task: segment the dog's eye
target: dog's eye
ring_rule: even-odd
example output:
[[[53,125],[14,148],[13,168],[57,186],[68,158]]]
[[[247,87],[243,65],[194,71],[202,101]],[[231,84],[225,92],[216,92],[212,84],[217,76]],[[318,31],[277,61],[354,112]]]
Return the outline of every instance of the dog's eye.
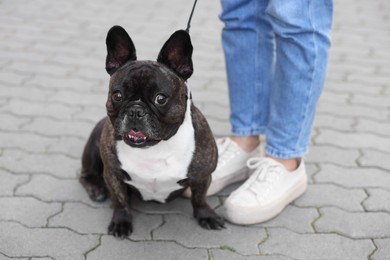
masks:
[[[161,94],[158,94],[155,99],[155,103],[159,105],[163,105],[166,104],[168,99],[167,98],[167,97]]]
[[[114,91],[114,93],[112,95],[112,100],[116,102],[118,102],[122,101],[122,94],[121,92],[117,90],[118,91]]]

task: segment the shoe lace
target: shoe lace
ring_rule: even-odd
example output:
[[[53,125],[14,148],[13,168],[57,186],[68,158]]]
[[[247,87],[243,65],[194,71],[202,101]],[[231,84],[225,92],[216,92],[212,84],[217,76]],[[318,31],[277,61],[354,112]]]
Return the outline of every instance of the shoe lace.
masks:
[[[260,197],[260,199],[266,197],[269,193],[273,187],[275,183],[279,180],[281,176],[283,171],[283,167],[278,163],[274,163],[271,159],[265,158],[250,158],[247,162],[247,167],[252,170],[254,170],[247,182],[247,189],[254,193],[255,195]]]

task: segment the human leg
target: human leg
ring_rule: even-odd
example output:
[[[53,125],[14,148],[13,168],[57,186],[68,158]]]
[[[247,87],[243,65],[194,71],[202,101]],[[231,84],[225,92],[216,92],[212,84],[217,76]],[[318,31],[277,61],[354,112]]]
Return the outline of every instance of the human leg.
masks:
[[[222,12],[220,16],[225,25],[222,34],[222,43],[225,56],[231,111],[230,119],[233,135],[242,137],[257,136],[264,133],[267,125],[269,109],[270,79],[271,79],[273,55],[273,36],[270,25],[265,19],[265,10],[268,1],[236,0],[221,0]]]
[[[276,52],[275,61],[275,69],[270,96],[270,111],[268,127],[266,131],[267,139],[266,153],[268,158],[256,158],[248,161],[248,167],[254,169],[253,173],[245,183],[228,197],[224,204],[225,210],[225,216],[229,221],[239,224],[250,224],[262,222],[271,219],[282,211],[289,203],[297,198],[306,190],[307,180],[304,163],[301,157],[306,153],[315,111],[315,107],[323,87],[325,75],[329,45],[329,36],[332,17],[332,0],[301,0],[293,1],[271,0],[266,10],[267,15],[275,33]],[[290,169],[286,166],[286,162],[295,163]]]
[[[266,154],[272,157],[285,159],[301,157],[306,154],[315,112],[316,105],[323,88],[325,78],[330,42],[330,32],[332,17],[332,0],[304,0],[294,1],[272,0],[267,8],[266,13],[275,34],[276,53],[275,70],[270,97],[270,116],[266,133],[267,139]]]
[[[222,12],[220,18],[225,24],[222,34],[222,42],[225,54],[231,109],[231,114],[230,118],[233,135],[229,138],[225,138],[217,141],[219,149],[219,159],[217,168],[212,177],[212,182],[209,189],[208,195],[212,195],[231,183],[248,178],[249,172],[245,162],[257,153],[257,148],[260,144],[259,135],[264,133],[268,118],[269,83],[272,69],[273,39],[270,26],[264,18],[267,1],[237,0],[221,0]]]

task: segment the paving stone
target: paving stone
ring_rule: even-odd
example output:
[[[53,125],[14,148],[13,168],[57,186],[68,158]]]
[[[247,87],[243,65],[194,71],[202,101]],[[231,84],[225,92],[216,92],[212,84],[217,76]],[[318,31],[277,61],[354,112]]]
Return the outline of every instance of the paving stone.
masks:
[[[174,242],[168,241],[143,241],[135,242],[127,240],[120,240],[110,236],[103,236],[102,241],[100,246],[88,254],[86,260],[118,259],[127,259],[131,256],[132,259],[144,259],[167,260],[175,260],[183,257],[186,259],[193,259],[195,260],[200,259],[204,260],[208,259],[208,254],[206,249],[194,248],[196,249],[189,249],[181,246]]]
[[[84,137],[83,136],[84,140],[79,139],[81,138],[75,137],[68,137],[64,136],[56,139],[51,142],[47,147],[47,153],[60,153],[72,158],[80,161],[80,165],[81,167],[81,162],[82,154],[84,147],[87,141],[88,136],[90,135]]]
[[[344,81],[347,73],[339,71],[341,72],[332,71],[334,72],[327,74],[327,82],[333,82],[333,81],[337,82]],[[340,57],[339,59],[342,60],[346,55],[346,54],[341,52],[337,52],[337,53],[333,55],[341,56]]]
[[[34,52],[45,53],[45,55],[51,56],[56,54],[59,52],[69,54],[67,55],[78,57],[76,56],[82,57],[84,53],[83,52],[82,48],[75,48],[69,45],[72,44],[67,44],[55,42],[49,42],[49,39],[44,39],[47,41],[41,41],[35,44],[31,47],[30,51]],[[57,65],[54,72],[49,70],[48,72],[47,67],[43,66],[35,70],[38,74],[42,74],[52,76],[68,76],[72,72],[77,68],[69,66],[65,68],[70,68],[67,70],[61,69],[61,67],[66,67]],[[59,36],[57,33],[56,37],[62,37],[63,40],[59,41],[69,41],[71,35],[65,36]],[[58,48],[59,44],[61,44],[61,49]],[[63,32],[66,30],[60,30]]]
[[[94,80],[98,79],[99,81],[103,81],[107,79],[107,73],[106,73],[102,70],[97,70],[93,68],[84,67],[77,70],[73,71],[69,74],[70,77],[75,78],[79,78],[85,80]],[[103,58],[99,60],[104,62],[104,58]],[[107,52],[102,52],[105,53]]]
[[[19,73],[11,71],[0,71],[0,82],[4,84],[1,85],[10,85],[8,84],[15,85],[21,85],[25,81],[33,75],[30,73]],[[3,89],[2,89],[1,93],[5,90]]]
[[[292,259],[285,256],[273,255],[267,255],[269,256],[261,255],[253,255],[247,256],[249,255],[244,256],[240,255],[235,252],[233,252],[228,248],[226,249],[212,249],[211,252],[211,259],[214,260],[239,260],[243,259],[254,260],[260,259],[263,260],[285,260]]]
[[[79,93],[72,91],[57,91],[56,94],[52,95],[48,100],[55,103],[58,102],[73,106],[73,105],[84,106],[105,106],[105,104],[107,100],[107,93]]]
[[[333,105],[319,103],[317,107],[318,114],[326,114],[340,117],[341,118],[345,117],[350,118],[357,118],[361,117],[374,120],[387,120],[389,116],[389,111],[383,109],[379,110],[377,108],[357,105],[331,104]]]
[[[345,44],[340,44],[340,45],[337,51],[348,57],[349,56],[358,56],[361,58],[368,58],[370,54],[370,49],[368,48],[347,48],[349,47]],[[352,80],[352,77],[347,77],[348,81],[346,80],[348,82],[356,82],[356,80]],[[345,30],[345,33],[351,33],[348,27],[348,30]],[[349,76],[350,74],[351,73],[346,73],[346,76]]]
[[[329,184],[315,184],[313,185],[309,185],[307,190],[305,194],[299,198],[294,202],[295,205],[303,207],[335,206],[341,208],[352,211],[363,211],[361,203],[367,196],[363,189],[348,189]]]
[[[77,120],[81,120],[86,121],[95,125],[98,121],[105,117],[107,114],[106,110],[105,105],[102,104],[101,106],[97,106],[91,107],[93,106],[84,107],[81,109],[83,110],[75,114],[73,118]],[[89,129],[92,130],[92,129],[93,128]]]
[[[371,259],[373,260],[377,260],[390,259],[390,239],[375,239],[374,241],[376,245],[378,248],[377,250],[373,255]]]
[[[0,196],[8,196],[13,195],[14,189],[19,185],[25,182],[29,179],[29,175],[19,175],[10,173],[3,170],[0,170],[1,179],[0,186]]]
[[[14,220],[19,222],[27,226],[32,227],[44,227],[47,223],[47,219],[52,215],[59,212],[61,209],[60,203],[45,203],[36,199],[27,197],[7,197],[1,198],[0,196],[0,221],[9,220]]]
[[[265,239],[266,234],[263,228],[257,228],[245,226],[240,226],[232,225],[227,223],[225,229],[219,230],[207,230],[200,227],[195,219],[180,215],[166,215],[164,218],[166,222],[165,224],[153,232],[153,236],[155,240],[164,240],[175,241],[187,247],[194,248],[216,248],[225,247],[230,248],[241,254],[258,254],[258,244]]]
[[[360,152],[356,149],[343,149],[329,145],[314,145],[309,147],[309,152],[306,157],[306,161],[312,163],[331,163],[344,166],[356,166],[356,161],[360,156]]]
[[[346,82],[342,81],[344,82],[331,82],[331,84],[327,84],[326,86],[326,90],[331,90],[329,91],[340,93],[338,92],[345,93],[356,93],[372,95],[376,95],[380,94],[383,88],[381,84],[376,85],[370,84],[370,88],[365,84]],[[370,66],[370,68],[374,68],[376,66]]]
[[[319,168],[317,165],[307,161],[305,161],[306,173],[308,177],[308,183],[311,184],[313,183],[313,176],[315,176],[320,169]]]
[[[19,52],[17,51],[24,52],[29,46],[33,45],[33,43],[31,39],[27,39],[23,41],[18,41],[18,40],[14,35],[10,34],[9,37],[10,39],[6,41],[2,41],[1,46],[6,50],[13,52]],[[21,74],[26,72],[28,71],[14,71]],[[11,63],[12,65],[12,62],[6,67],[8,68]]]
[[[0,125],[0,130],[13,131],[15,131],[19,129],[21,125],[23,125],[31,121],[31,119],[29,118],[23,118],[6,114],[0,114],[0,121],[3,122],[5,122]]]
[[[6,148],[23,150],[32,153],[36,152],[41,153],[45,152],[46,146],[53,142],[54,138],[50,138],[36,135],[37,134],[18,132],[19,133],[13,132],[0,132],[1,142],[1,146],[4,150]]]
[[[373,66],[361,66],[361,64],[359,64],[347,62],[344,59],[344,61],[336,63],[331,63],[328,69],[328,73],[331,72],[343,72],[349,74],[349,73],[358,72],[366,74],[374,74],[375,72],[375,67]],[[367,53],[367,51],[369,52],[368,48],[364,48]],[[367,87],[368,86],[364,87],[367,88]]]
[[[8,257],[4,255],[0,252],[0,260],[8,260],[12,259],[25,260],[30,260],[30,258],[14,258]],[[43,258],[45,260],[52,260],[52,258]],[[32,258],[36,260],[38,258]],[[42,259],[42,258],[39,258],[39,260]]]
[[[364,119],[358,119],[357,122],[356,126],[354,127],[357,131],[362,132],[374,133],[376,134],[388,136],[390,132],[390,122],[383,121],[379,121]]]
[[[372,168],[346,168],[334,165],[327,164],[323,164],[319,173],[314,176],[316,183],[331,183],[339,185],[346,187],[357,188],[386,188],[390,187],[390,174],[383,170]]]
[[[327,144],[334,145],[339,147],[348,148],[369,148],[381,150],[385,152],[390,152],[390,146],[386,137],[379,136],[371,134],[365,133],[355,133],[347,132],[343,133],[338,131],[323,129],[320,134],[315,140],[317,144]]]
[[[389,153],[385,153],[380,151],[367,149],[363,149],[363,156],[358,160],[360,164],[361,165],[367,167],[378,167],[388,170],[390,170],[390,166]]]
[[[48,174],[62,178],[74,178],[78,176],[78,172],[81,167],[81,159],[73,159],[63,155],[59,154],[34,154],[11,150],[6,150],[0,160],[0,166],[10,171],[18,173],[39,173],[43,173]]]
[[[381,42],[380,44],[378,40],[378,43],[372,46],[372,52],[370,56],[371,57],[362,57],[350,55],[344,55],[344,59],[346,62],[353,63],[359,63],[363,66],[370,66],[378,68],[382,66],[386,66],[389,62],[384,59],[376,59],[374,58],[375,52],[374,48],[375,49],[381,48]],[[348,77],[349,81],[347,81],[347,77],[346,76],[343,80],[354,84],[355,83],[359,84],[364,85],[368,88],[371,86],[385,85],[382,81],[384,77],[380,77],[380,79],[376,81],[377,80],[372,80],[368,85],[369,78],[371,78],[379,76],[377,72],[375,74],[371,76],[367,75],[363,75],[364,80],[355,80],[357,79],[356,75],[352,75]],[[370,39],[370,42],[373,42],[373,39]],[[354,78],[354,80],[353,81],[350,79]]]
[[[137,210],[147,214],[180,214],[191,217],[193,216],[193,208],[190,199],[179,197],[173,200],[166,203],[159,203],[151,201],[145,201],[147,202],[141,200],[136,197],[134,197],[132,201],[132,207]],[[209,204],[212,208],[218,207],[220,203],[218,197],[208,197],[207,200]]]
[[[93,208],[83,204],[77,203],[65,203],[62,212],[49,219],[48,223],[48,227],[66,227],[83,234],[92,234],[90,233],[99,234],[106,234],[107,230],[108,224],[112,216],[112,210],[108,208]]]
[[[85,57],[82,59],[78,59],[72,56],[62,53],[58,53],[60,54],[55,55],[55,57],[51,57],[51,61],[52,61],[63,66],[78,67],[76,68],[84,67],[89,66],[87,67],[93,68],[98,72],[102,73],[106,73],[105,72],[101,63],[98,63],[99,61],[96,56],[90,57]],[[107,77],[108,79],[108,74]]]
[[[65,203],[63,212],[55,216],[49,220],[49,227],[67,227],[80,233],[87,234],[95,233],[107,234],[107,229],[112,216],[112,208],[94,208],[78,203]],[[151,231],[162,224],[162,216],[158,215],[150,215],[142,214],[132,211],[133,219],[133,232],[129,238],[133,240],[151,240]]]
[[[385,96],[378,96],[380,95],[374,96],[362,95],[358,94],[354,94],[354,95],[351,101],[352,104],[364,105],[376,107],[385,109],[390,107],[389,101],[389,97]]]
[[[28,256],[41,257],[52,257],[58,260],[69,260],[84,259],[84,253],[98,244],[98,237],[89,235],[80,235],[65,229],[32,228],[34,229],[27,228],[19,224],[15,223],[0,222],[0,229],[5,236],[0,236],[0,251],[11,257],[24,257]]]
[[[390,202],[389,204],[390,198],[390,192],[389,190],[379,189],[367,189],[369,196],[363,203],[363,204],[368,211],[385,211],[390,212]]]
[[[29,73],[40,74],[49,75],[55,77],[64,77],[75,69],[69,68],[63,66],[59,66],[54,64],[40,63],[33,63],[21,62],[14,60],[14,62],[10,64],[7,68],[8,69],[19,73]]]
[[[31,181],[26,184],[22,185],[16,190],[15,194],[22,196],[32,196],[44,201],[49,202],[82,202],[95,207],[108,207],[108,202],[102,203],[97,203],[90,200],[86,192],[77,179],[58,179],[54,177],[46,175],[33,175]]]
[[[21,128],[21,130],[32,132],[48,136],[58,137],[69,136],[76,136],[82,138],[87,138],[90,133],[90,129],[92,129],[94,125],[90,123],[86,122],[81,122],[72,120],[67,120],[59,121],[47,118],[35,118],[31,123],[25,124]]]
[[[40,102],[34,103],[30,102],[28,106],[26,106],[26,102],[22,100],[15,100],[10,101],[9,103],[0,108],[0,111],[10,112],[16,115],[25,116],[33,116],[48,117],[60,120],[67,119],[71,119],[73,115],[81,111],[80,107],[64,105],[65,104],[51,103],[46,102],[44,103]]]
[[[0,91],[0,97],[15,99],[19,100],[24,103],[24,105],[30,104],[30,102],[40,102],[43,104],[51,94],[52,96],[54,92],[53,90],[44,89],[36,87],[31,88],[30,84],[26,87],[27,86],[14,85],[16,86],[10,85],[6,87],[2,87]]]
[[[363,83],[368,85],[373,84],[379,84],[383,85],[388,84],[388,75],[380,77],[379,75],[375,75],[375,77],[370,76],[362,74],[356,73],[352,73],[348,75],[346,80],[352,82],[358,82]]]
[[[207,119],[208,118],[213,118],[213,117],[221,119],[228,119],[229,117],[228,111],[227,111],[226,107],[220,106],[219,106],[215,104],[208,103],[207,106],[203,104],[198,104],[197,106]]]
[[[320,129],[327,128],[331,127],[330,128],[342,131],[352,131],[352,124],[353,126],[355,120],[351,118],[341,118],[330,115],[322,114],[318,114],[315,118],[314,126]]]
[[[34,53],[24,50],[16,51],[4,50],[4,49],[0,51],[0,55],[5,58],[7,58],[11,61],[8,62],[12,62],[14,60],[22,61],[26,61],[30,63],[37,63],[37,62],[41,63],[45,61],[45,56],[41,54]],[[13,40],[16,40],[16,36],[15,34]],[[24,39],[20,39],[21,42]],[[7,66],[4,67],[7,68]]]
[[[283,227],[298,233],[310,233],[314,232],[312,227],[312,223],[319,215],[317,211],[314,207],[312,208],[299,208],[294,206],[288,205],[282,212],[282,213],[277,216],[273,219],[262,224],[254,225],[260,227],[266,227],[270,228],[277,227]],[[303,196],[307,196],[306,194]]]
[[[384,227],[390,227],[390,213],[376,212],[348,212],[335,208],[320,208],[321,217],[313,224],[318,232],[335,233],[341,234],[353,238],[377,238],[388,237],[390,234],[390,230]]]
[[[5,98],[3,97],[1,98],[0,99],[0,107],[4,106],[6,104],[10,102]]]
[[[309,260],[320,259],[349,259],[353,260],[362,259],[367,259],[367,256],[374,250],[374,246],[370,240],[354,240],[340,236],[336,234],[299,234],[283,229],[278,229],[268,229],[269,237],[265,242],[260,245],[260,252],[264,254],[279,254],[286,255],[295,259],[305,259]]]
[[[199,90],[200,91],[194,91],[193,89],[192,94],[194,102],[195,103],[197,103],[197,99],[198,100],[205,103],[214,103],[214,104],[226,107],[230,106],[229,105],[228,95],[221,95],[218,91],[212,90],[203,91]]]
[[[350,95],[349,93],[331,92],[323,92],[325,93],[321,94],[321,98],[319,102],[333,103],[344,104],[348,103],[349,99],[350,99]]]
[[[219,137],[225,136],[229,136],[231,133],[231,129],[230,125],[227,121],[223,121],[225,122],[210,117],[209,115],[207,118],[206,118],[210,127],[212,131],[215,136],[221,136]]]
[[[57,77],[52,77],[45,75],[39,74],[26,81],[30,85],[35,85],[45,89],[54,90],[71,90],[76,91],[82,95],[82,93],[88,93],[93,91],[102,90],[100,91],[107,90],[109,76],[102,84],[99,80],[93,80],[91,79],[87,80],[79,78],[72,78],[68,77],[65,81],[59,81]]]

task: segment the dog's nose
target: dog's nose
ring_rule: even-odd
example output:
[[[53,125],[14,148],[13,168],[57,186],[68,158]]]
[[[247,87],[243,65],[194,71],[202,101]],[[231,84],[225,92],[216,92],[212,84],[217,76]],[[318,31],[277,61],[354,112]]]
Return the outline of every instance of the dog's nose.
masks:
[[[146,114],[143,108],[144,107],[138,106],[137,105],[132,107],[131,107],[129,115],[132,118],[142,118]]]

